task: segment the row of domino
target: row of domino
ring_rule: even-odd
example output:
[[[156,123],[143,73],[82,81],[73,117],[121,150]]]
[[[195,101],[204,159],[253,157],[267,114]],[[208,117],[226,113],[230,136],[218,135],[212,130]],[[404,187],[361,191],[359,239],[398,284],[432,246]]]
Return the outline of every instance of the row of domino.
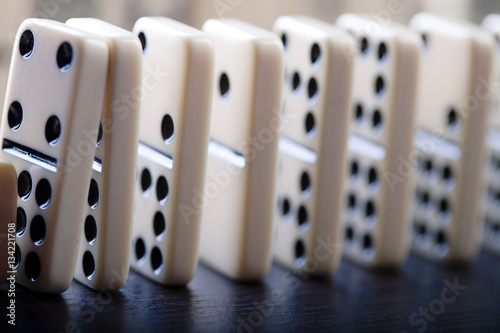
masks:
[[[262,279],[270,268],[273,250],[278,263],[308,275],[327,275],[336,270],[342,254],[359,264],[377,267],[398,267],[407,257],[410,245],[423,256],[446,262],[469,262],[477,254],[484,219],[487,226],[484,245],[497,252],[500,246],[498,215],[498,101],[489,110],[492,91],[490,74],[495,71],[493,32],[500,33],[500,17],[491,15],[484,22],[485,31],[466,23],[452,22],[425,14],[416,15],[409,28],[395,24],[380,25],[362,16],[346,14],[338,18],[337,27],[306,17],[281,17],[276,21],[274,34],[237,20],[208,20],[201,31],[166,18],[141,18],[131,33],[95,19],[72,19],[65,23],[30,19],[21,24],[14,49],[2,124],[2,145],[0,171],[2,186],[2,226],[16,220],[16,245],[8,241],[2,249],[2,273],[17,269],[17,282],[40,292],[63,292],[74,278],[94,289],[121,289],[127,278],[129,266],[149,278],[166,285],[188,284],[195,272],[198,259],[236,281]]]

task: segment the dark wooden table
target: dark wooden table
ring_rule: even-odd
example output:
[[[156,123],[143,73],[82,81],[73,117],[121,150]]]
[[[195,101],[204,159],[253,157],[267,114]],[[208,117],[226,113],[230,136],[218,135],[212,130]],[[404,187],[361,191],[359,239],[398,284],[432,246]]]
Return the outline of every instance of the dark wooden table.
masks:
[[[500,332],[500,258],[487,253],[482,253],[475,263],[467,268],[444,268],[412,256],[401,270],[394,273],[368,271],[344,261],[338,272],[330,278],[319,280],[304,280],[275,265],[266,279],[259,284],[238,284],[225,279],[204,266],[200,266],[195,278],[186,288],[164,288],[132,272],[124,289],[115,293],[93,291],[76,282],[62,295],[51,296],[35,294],[17,285],[16,294],[16,329],[6,326],[7,286],[0,287],[2,303],[1,331],[32,332],[168,332],[172,331],[239,332],[279,331],[283,332],[322,331],[351,331],[432,332],[444,330],[451,332]]]

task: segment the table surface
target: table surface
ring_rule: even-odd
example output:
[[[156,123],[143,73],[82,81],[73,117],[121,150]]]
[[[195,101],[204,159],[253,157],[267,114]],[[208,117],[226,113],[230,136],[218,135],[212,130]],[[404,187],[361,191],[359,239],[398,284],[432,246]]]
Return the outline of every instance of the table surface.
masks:
[[[2,315],[0,331],[33,332],[139,332],[158,331],[249,332],[272,331],[292,332],[312,331],[352,331],[431,332],[444,330],[454,332],[500,332],[500,257],[482,252],[472,266],[464,268],[443,267],[412,256],[398,272],[380,272],[367,270],[344,261],[336,274],[326,279],[305,280],[276,265],[261,283],[246,284],[234,283],[201,265],[193,281],[185,288],[164,288],[131,271],[127,285],[119,292],[95,292],[74,281],[68,291],[60,295],[41,295],[17,286],[16,295],[16,330],[7,325],[6,317]],[[7,304],[7,285],[0,288],[2,310]]]

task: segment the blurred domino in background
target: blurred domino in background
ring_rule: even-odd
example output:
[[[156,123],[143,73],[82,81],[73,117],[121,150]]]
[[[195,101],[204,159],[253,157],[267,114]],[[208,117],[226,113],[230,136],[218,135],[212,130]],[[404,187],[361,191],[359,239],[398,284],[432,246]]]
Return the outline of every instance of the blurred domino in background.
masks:
[[[380,24],[367,17],[344,13],[337,21],[338,25],[355,36],[359,46],[359,53],[356,58],[351,116],[353,120],[352,132],[348,142],[348,170],[344,175],[348,180],[345,187],[345,240],[344,251],[347,258],[359,264],[372,267],[396,267],[404,263],[409,253],[410,224],[407,220],[411,192],[410,171],[401,163],[408,160],[412,149],[418,81],[418,72],[420,60],[420,42],[417,34],[405,27],[396,23]]]
[[[487,127],[487,121],[490,110],[490,75],[493,70],[493,38],[490,34],[467,22],[450,21],[421,12],[411,20],[411,27],[420,34],[423,40],[419,98],[417,106],[417,131],[415,137],[415,149],[414,159],[418,160],[415,180],[414,211],[411,218],[414,224],[413,233],[413,251],[425,257],[440,261],[464,263],[469,262],[475,258],[479,250],[482,225],[478,218],[480,211],[479,201]]]
[[[491,73],[493,84],[491,89],[494,91],[489,122],[489,128],[486,143],[486,155],[485,166],[482,171],[484,175],[483,180],[482,195],[479,197],[482,210],[480,218],[484,224],[484,238],[483,243],[485,248],[495,253],[500,254],[500,92],[499,88],[500,80],[500,15],[494,14],[489,14],[483,21],[482,27],[493,34],[496,42],[495,53],[495,70]]]

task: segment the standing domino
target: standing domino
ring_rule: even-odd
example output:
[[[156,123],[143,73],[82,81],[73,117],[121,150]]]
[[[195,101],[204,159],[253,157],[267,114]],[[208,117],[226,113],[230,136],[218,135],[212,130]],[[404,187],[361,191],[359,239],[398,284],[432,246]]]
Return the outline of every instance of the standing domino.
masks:
[[[270,267],[272,256],[271,249],[272,241],[278,142],[279,136],[281,100],[283,77],[283,46],[278,37],[267,31],[237,20],[208,20],[202,28],[213,39],[215,52],[215,83],[209,154],[205,187],[196,191],[205,198],[202,222],[201,250],[200,255],[202,260],[211,267],[230,278],[240,280],[258,280],[265,276]]]
[[[500,255],[500,93],[498,85],[500,82],[500,15],[496,14],[489,14],[483,21],[482,27],[494,34],[497,45],[495,48],[495,69],[492,74],[495,84],[491,109],[489,127],[486,144],[486,157],[484,165],[483,174],[482,195],[479,197],[482,210],[480,218],[484,224],[484,235],[483,244],[485,248]]]
[[[275,22],[274,30],[281,38],[285,48],[286,83],[284,89],[284,120],[280,146],[278,181],[277,238],[275,248],[275,256],[277,261],[290,268],[297,269],[314,276],[330,274],[338,267],[342,252],[344,195],[337,190],[344,187],[347,145],[350,123],[349,116],[353,65],[355,52],[354,39],[347,33],[326,23],[307,17],[281,17]]]
[[[123,287],[127,279],[130,261],[132,222],[137,154],[142,65],[142,52],[140,40],[132,33],[105,22],[95,19],[71,19],[66,23],[73,27],[104,37],[109,45],[109,64],[106,93],[96,147],[96,151],[84,219],[84,233],[81,237],[79,258],[75,274],[77,280],[97,290],[108,289],[116,290]]]
[[[106,42],[101,38],[50,20],[28,19],[21,24],[14,46],[1,131],[2,147],[0,158],[7,159],[14,164],[18,174],[17,242],[20,252],[20,260],[16,280],[28,288],[41,292],[63,292],[68,288],[73,278],[83,226],[83,215],[87,197],[97,138],[97,131],[104,98],[108,60],[108,48]]]
[[[12,273],[7,273],[14,271],[17,265],[19,251],[15,243],[16,239],[15,234],[16,230],[15,226],[16,220],[17,194],[17,176],[16,171],[13,165],[6,161],[0,160],[0,285],[6,282]]]
[[[135,213],[133,231],[133,243],[132,266],[136,271],[153,280],[166,285],[185,285],[193,278],[197,265],[201,214],[192,212],[197,193],[192,190],[203,186],[204,181],[209,133],[211,99],[213,86],[213,46],[207,35],[198,30],[167,18],[140,18],[135,25],[134,32],[142,41],[144,62],[143,81],[144,98],[142,105],[138,165],[138,176],[135,194]]]
[[[416,157],[420,162],[416,172],[415,209],[411,218],[414,222],[413,243],[413,250],[424,257],[440,261],[460,263],[469,262],[475,258],[479,249],[482,224],[479,220],[480,208],[478,201],[482,176],[483,158],[487,128],[487,120],[490,109],[490,75],[493,69],[493,39],[491,35],[466,22],[450,21],[422,13],[416,15],[411,22],[411,26],[421,34],[423,42],[422,59],[417,115],[417,131],[415,137]]]
[[[352,33],[359,43],[359,53],[356,60],[353,95],[353,113],[354,123],[348,145],[349,155],[348,181],[345,193],[347,200],[345,208],[345,256],[358,264],[373,267],[398,267],[407,259],[410,246],[410,224],[407,219],[411,192],[409,176],[401,167],[401,161],[407,161],[412,149],[420,54],[420,41],[417,34],[396,23],[381,25],[367,17],[349,14],[344,14],[337,21],[338,25]],[[369,33],[374,25],[378,28],[374,33]]]

